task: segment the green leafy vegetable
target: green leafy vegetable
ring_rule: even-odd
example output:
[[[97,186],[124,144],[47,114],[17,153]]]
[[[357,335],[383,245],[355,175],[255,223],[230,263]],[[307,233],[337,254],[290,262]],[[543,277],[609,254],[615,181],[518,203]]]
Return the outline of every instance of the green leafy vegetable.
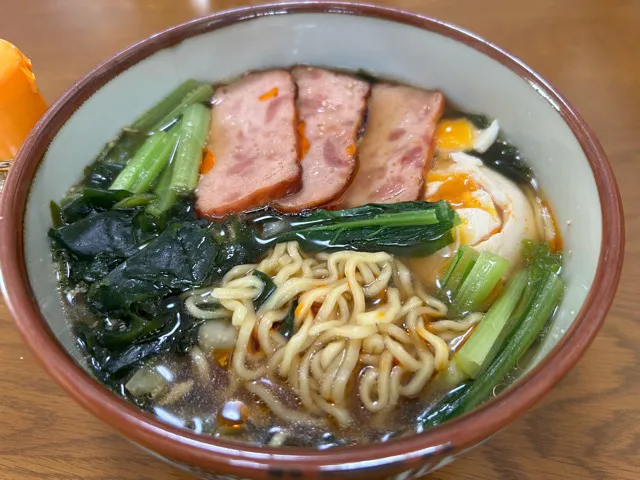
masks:
[[[180,140],[178,144],[174,162],[172,179],[170,188],[179,194],[188,193],[194,190],[197,184],[199,169],[203,154],[203,151],[209,131],[210,119],[210,112],[207,108],[200,104],[192,104],[185,109],[184,114],[179,130]]]
[[[148,204],[155,199],[155,195],[146,193],[139,193],[128,197],[120,201],[113,205],[112,209],[128,209],[143,206]]]
[[[436,426],[453,417],[452,413],[460,404],[465,397],[471,384],[469,381],[456,386],[451,389],[436,405],[429,408],[416,419],[420,429]]]
[[[150,131],[163,130],[172,125],[176,120],[178,118],[184,115],[186,110],[193,104],[200,104],[209,100],[213,94],[213,88],[210,84],[206,83],[204,84],[200,84],[195,88],[187,93],[180,101],[180,103],[176,105],[164,115],[164,117],[157,121]]]
[[[419,201],[390,204],[370,204],[360,207],[338,211],[320,210],[289,217],[278,217],[289,225],[287,229],[274,235],[261,239],[266,243],[276,243],[297,240],[306,248],[316,250],[328,250],[343,249],[363,251],[384,251],[406,255],[428,255],[453,242],[451,230],[459,221],[458,216],[448,203],[443,201],[433,203]]]
[[[456,416],[467,412],[479,405],[492,395],[495,388],[499,385],[506,375],[516,367],[518,361],[524,354],[539,335],[547,321],[551,317],[559,302],[564,289],[564,284],[559,275],[553,273],[548,276],[535,296],[528,312],[517,329],[509,339],[503,349],[495,360],[487,369],[464,393],[442,418],[438,419],[440,423]]]
[[[489,252],[479,252],[466,245],[461,245],[451,261],[447,270],[442,278],[439,296],[450,305],[450,315],[455,316],[462,316],[482,309],[484,303],[501,279],[508,266],[508,261],[501,257]]]
[[[149,137],[137,152],[132,159],[121,172],[110,187],[111,190],[126,190],[135,193],[144,193],[152,184],[167,164],[176,144],[177,138],[176,134],[171,134],[160,131]]]
[[[130,190],[136,194],[147,192],[151,189],[161,175],[169,166],[176,151],[179,139],[179,127],[174,127],[170,133],[168,138],[165,137],[163,144],[158,150],[155,157],[151,159],[141,170],[137,172],[136,178]]]
[[[189,80],[182,84],[132,123],[130,127],[125,127],[115,139],[106,144],[94,161],[85,169],[81,183],[83,186],[106,189],[110,186],[147,139],[150,134],[163,130],[172,125],[182,116],[186,108],[193,104],[201,103],[211,98],[213,91],[212,85]]]
[[[451,315],[456,316],[461,316],[471,312],[479,311],[493,290],[500,282],[502,277],[508,266],[508,261],[501,257],[490,252],[483,251],[478,256],[471,269],[455,294],[453,298]]]
[[[81,184],[86,187],[107,189],[144,142],[147,136],[146,132],[124,129],[118,134],[117,138],[105,145],[100,153],[97,157],[89,166],[85,168]]]
[[[478,259],[479,253],[473,248],[463,244],[459,248],[449,265],[448,269],[443,276],[442,282],[440,288],[440,297],[444,300],[452,304],[460,287],[472,269]]]
[[[148,206],[146,210],[149,214],[158,217],[160,216],[172,207],[176,201],[177,195],[170,187],[173,174],[173,162],[171,162],[162,173],[154,190],[155,198]]]
[[[474,408],[482,403],[493,394],[494,389],[502,383],[506,375],[516,368],[518,362],[540,334],[548,321],[553,315],[562,297],[564,290],[564,283],[560,276],[562,261],[562,253],[551,254],[548,243],[525,240],[523,244],[523,251],[527,264],[522,278],[516,276],[493,307],[494,311],[484,329],[478,328],[468,341],[476,344],[463,353],[466,344],[454,357],[453,364],[462,368],[450,377],[461,379],[475,376],[476,380],[461,388],[456,395],[445,397],[422,416],[422,427],[429,427],[437,425]],[[493,343],[487,348],[475,349],[486,340]],[[506,315],[507,320],[498,321],[498,314]],[[459,366],[457,358],[462,353],[464,358]],[[519,297],[515,298],[518,291],[522,292]],[[509,309],[514,312],[509,316]],[[478,340],[473,339],[479,334]],[[504,324],[500,330],[500,323]]]
[[[187,101],[190,104],[188,95],[192,95],[195,90],[202,85],[193,79],[189,79],[181,84],[156,104],[149,110],[144,113],[131,124],[130,129],[145,132],[152,132],[160,124],[166,123],[171,120],[179,117],[181,109]]]
[[[511,333],[515,324],[516,317],[512,315],[527,283],[527,271],[520,271],[511,280],[501,295],[491,307],[481,321],[471,337],[454,356],[454,360],[457,366],[468,378],[476,378],[487,364],[492,361],[505,340]]]

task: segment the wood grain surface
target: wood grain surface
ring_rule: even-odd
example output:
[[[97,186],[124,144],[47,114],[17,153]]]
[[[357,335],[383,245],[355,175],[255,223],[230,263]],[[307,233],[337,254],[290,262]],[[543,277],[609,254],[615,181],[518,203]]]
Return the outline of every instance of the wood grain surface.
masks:
[[[582,361],[537,407],[488,442],[446,468],[429,476],[433,479],[640,479],[640,241],[640,73],[640,0],[539,0],[526,2],[510,0],[391,0],[374,2],[436,17],[470,29],[523,59],[564,93],[596,132],[612,160],[625,204],[627,239],[625,266],[619,292],[603,329]],[[20,339],[4,304],[0,304],[0,479],[24,480],[39,479],[117,480],[132,479],[176,480],[189,478],[138,449],[74,404],[42,371]],[[45,97],[51,102],[89,69],[119,50],[161,29],[215,11],[255,2],[225,0],[0,0],[0,36],[16,44],[30,57]]]

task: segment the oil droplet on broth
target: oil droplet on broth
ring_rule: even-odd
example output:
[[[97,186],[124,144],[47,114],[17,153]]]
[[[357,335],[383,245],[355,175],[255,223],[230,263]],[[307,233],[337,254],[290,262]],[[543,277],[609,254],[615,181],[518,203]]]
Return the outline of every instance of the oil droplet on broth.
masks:
[[[227,401],[218,414],[218,423],[220,427],[227,429],[237,429],[243,427],[247,421],[249,416],[249,410],[245,403],[238,401]]]

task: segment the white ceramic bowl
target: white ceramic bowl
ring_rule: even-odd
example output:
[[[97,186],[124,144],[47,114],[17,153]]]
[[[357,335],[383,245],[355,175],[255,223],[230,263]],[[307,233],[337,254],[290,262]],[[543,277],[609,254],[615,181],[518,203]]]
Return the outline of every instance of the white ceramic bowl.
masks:
[[[170,29],[129,48],[89,73],[54,104],[28,139],[5,186],[0,242],[3,282],[8,303],[25,338],[54,378],[82,405],[144,447],[197,472],[263,478],[281,475],[376,477],[399,475],[406,479],[436,468],[497,431],[532,405],[577,361],[599,328],[615,292],[622,259],[623,227],[619,197],[611,169],[599,144],[580,117],[551,86],[522,63],[475,35],[434,20],[378,7],[327,2],[314,2],[249,8],[215,15]],[[207,438],[169,426],[138,410],[106,391],[87,373],[63,315],[47,238],[50,225],[49,200],[60,199],[79,178],[82,170],[116,132],[187,78],[217,82],[235,77],[246,70],[305,64],[353,69],[364,68],[382,77],[443,91],[450,100],[470,111],[498,118],[505,136],[519,146],[534,168],[554,208],[565,243],[567,292],[551,329],[512,389],[473,412],[425,433],[375,446],[345,448],[327,451],[261,449]]]

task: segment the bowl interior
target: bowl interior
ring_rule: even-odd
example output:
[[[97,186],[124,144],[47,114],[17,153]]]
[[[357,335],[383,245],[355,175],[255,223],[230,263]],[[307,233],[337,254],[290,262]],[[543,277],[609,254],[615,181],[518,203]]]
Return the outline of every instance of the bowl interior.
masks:
[[[505,136],[519,146],[535,170],[554,208],[565,243],[567,292],[551,329],[525,366],[524,372],[536,365],[557,343],[573,322],[588,292],[596,271],[602,240],[602,218],[599,197],[591,167],[574,135],[560,115],[558,106],[544,96],[531,84],[497,61],[464,44],[433,32],[387,20],[334,13],[296,13],[284,15],[274,15],[248,20],[189,38],[174,46],[158,51],[118,75],[89,98],[60,129],[43,159],[33,182],[26,210],[25,253],[29,278],[39,307],[56,337],[81,364],[82,359],[75,346],[63,314],[46,232],[50,226],[49,200],[59,200],[78,179],[83,169],[119,130],[185,79],[192,78],[217,82],[232,78],[248,70],[297,64],[311,64],[352,69],[364,68],[380,76],[424,87],[441,89],[449,99],[469,111],[483,113],[498,119]]]

